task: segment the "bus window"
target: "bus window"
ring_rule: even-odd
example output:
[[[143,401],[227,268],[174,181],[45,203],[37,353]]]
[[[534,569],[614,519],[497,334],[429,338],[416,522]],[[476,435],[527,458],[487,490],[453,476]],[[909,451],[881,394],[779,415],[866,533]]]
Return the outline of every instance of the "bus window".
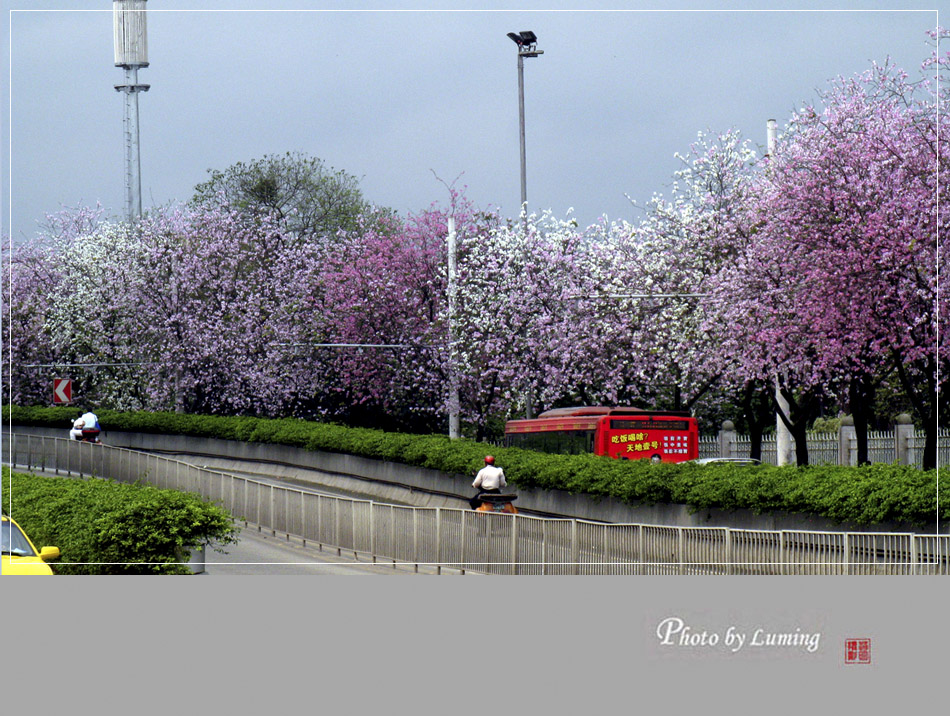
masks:
[[[593,452],[594,438],[594,431],[575,430],[577,431],[550,431],[508,434],[506,445],[554,454],[588,454]]]

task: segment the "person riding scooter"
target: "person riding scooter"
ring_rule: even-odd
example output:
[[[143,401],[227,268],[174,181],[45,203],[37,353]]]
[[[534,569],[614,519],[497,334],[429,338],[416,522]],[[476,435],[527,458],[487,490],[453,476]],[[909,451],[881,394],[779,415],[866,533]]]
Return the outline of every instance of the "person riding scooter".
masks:
[[[495,458],[491,455],[487,455],[484,459],[485,465],[477,474],[472,486],[480,491],[468,501],[474,511],[482,504],[481,495],[486,494],[500,494],[500,488],[506,486],[507,484],[503,470],[495,465]]]
[[[98,443],[101,429],[97,416],[90,410],[83,414],[80,419],[83,423],[81,430],[82,440],[87,442]]]

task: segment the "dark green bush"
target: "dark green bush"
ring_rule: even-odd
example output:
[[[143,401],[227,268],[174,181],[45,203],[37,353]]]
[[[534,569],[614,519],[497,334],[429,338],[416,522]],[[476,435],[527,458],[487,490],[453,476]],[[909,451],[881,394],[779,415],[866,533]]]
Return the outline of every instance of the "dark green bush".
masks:
[[[227,511],[193,494],[145,486],[124,484],[98,478],[82,479],[37,476],[11,472],[5,467],[3,473],[4,508],[16,519],[37,546],[54,545],[61,549],[60,561],[52,565],[56,574],[188,574],[191,570],[181,562],[192,550],[209,541],[222,546],[236,541],[237,529]]]
[[[173,413],[125,413],[103,410],[98,415],[105,430],[175,434],[291,445],[317,451],[344,453],[468,475],[481,467],[485,452],[493,452],[512,483],[521,488],[566,490],[571,493],[613,498],[629,504],[685,504],[697,509],[749,509],[762,513],[774,511],[798,512],[826,517],[841,523],[864,526],[887,522],[905,523],[921,527],[931,526],[936,520],[939,473],[940,520],[950,519],[950,468],[924,472],[914,467],[878,464],[859,467],[816,466],[804,467],[741,466],[726,464],[652,464],[646,461],[618,461],[591,455],[558,456],[513,448],[493,448],[467,439],[450,440],[445,435],[413,435],[288,419],[273,420],[243,417],[196,416]],[[72,408],[16,407],[3,407],[4,419],[22,425],[56,427],[66,432],[77,411]]]

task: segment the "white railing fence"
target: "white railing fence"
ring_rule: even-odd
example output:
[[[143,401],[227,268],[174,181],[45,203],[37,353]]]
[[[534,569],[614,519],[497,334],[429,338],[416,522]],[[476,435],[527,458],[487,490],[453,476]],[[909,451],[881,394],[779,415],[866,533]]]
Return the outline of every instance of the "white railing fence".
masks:
[[[799,531],[770,531],[599,523],[576,519],[553,519],[455,509],[406,507],[318,494],[207,469],[142,452],[57,438],[4,433],[1,448],[5,463],[21,470],[41,470],[72,477],[101,477],[193,492],[222,505],[238,518],[276,534],[292,535],[317,546],[393,562],[496,574],[760,574],[764,575],[815,574],[950,574],[950,535],[920,535],[901,533],[838,533]]]

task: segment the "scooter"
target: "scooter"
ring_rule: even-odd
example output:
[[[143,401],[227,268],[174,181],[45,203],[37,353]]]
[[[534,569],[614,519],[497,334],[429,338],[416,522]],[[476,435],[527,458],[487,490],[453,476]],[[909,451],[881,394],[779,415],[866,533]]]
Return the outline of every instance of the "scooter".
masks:
[[[70,432],[70,438],[77,441],[95,443],[99,443],[99,436],[101,432],[99,428],[86,428],[81,420],[76,420]]]
[[[100,429],[83,429],[81,441],[85,442],[94,443],[99,443]]]
[[[482,502],[475,511],[486,512],[497,512],[511,514],[518,514],[517,510],[512,503],[517,499],[517,495],[511,494],[499,494],[481,493],[476,498]]]

